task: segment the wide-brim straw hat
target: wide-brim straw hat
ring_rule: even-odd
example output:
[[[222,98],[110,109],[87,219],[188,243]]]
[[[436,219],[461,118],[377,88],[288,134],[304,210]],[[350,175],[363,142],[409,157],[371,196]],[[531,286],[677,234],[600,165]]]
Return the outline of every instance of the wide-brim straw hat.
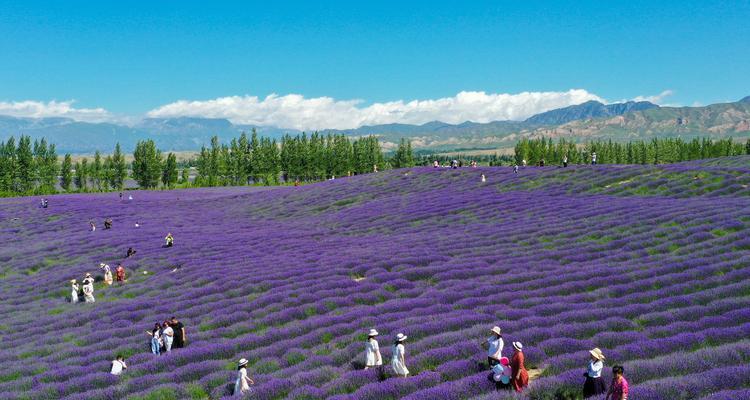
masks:
[[[396,336],[396,340],[399,342],[401,342],[407,339],[408,336],[407,336],[402,333],[398,333]]]
[[[521,351],[522,351],[523,347],[522,343],[520,342],[513,342],[512,344],[515,349]]]
[[[72,279],[71,281],[70,279],[70,283],[75,283],[78,281],[76,279]]]
[[[595,348],[589,351],[589,352],[592,356],[598,360],[604,360],[605,358],[605,357],[602,352],[599,348]]]
[[[90,273],[86,273],[85,275],[86,277],[90,277],[92,275]]]
[[[239,366],[247,365],[248,364],[248,360],[244,358],[243,358],[239,360],[238,365]]]
[[[380,334],[374,329],[370,329],[369,334],[368,332],[368,336],[376,336]]]
[[[501,327],[495,326],[494,327],[490,329],[490,331],[498,335],[501,335],[502,333]]]

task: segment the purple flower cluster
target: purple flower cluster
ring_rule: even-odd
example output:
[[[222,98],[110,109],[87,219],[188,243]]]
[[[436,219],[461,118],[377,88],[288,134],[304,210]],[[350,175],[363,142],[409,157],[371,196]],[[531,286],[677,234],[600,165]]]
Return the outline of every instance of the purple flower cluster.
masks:
[[[0,198],[0,394],[9,399],[221,398],[231,394],[239,358],[247,358],[255,399],[517,399],[515,394],[497,391],[480,364],[487,358],[482,345],[493,325],[502,326],[508,357],[511,341],[523,341],[527,367],[544,370],[522,397],[553,398],[557,389],[581,386],[590,348],[600,347],[607,357],[607,366],[623,364],[635,399],[723,399],[748,397],[750,320],[750,156],[655,166],[575,166],[564,169],[527,167],[514,174],[507,168],[436,169],[417,168],[344,178],[301,187],[261,188],[246,187],[133,192],[133,201],[121,201],[116,194],[50,195],[48,208],[38,208],[36,198]],[[98,263],[125,266],[128,281],[122,284],[95,283],[96,303],[69,303],[69,279],[100,273]],[[187,326],[187,346],[157,357],[150,354],[146,329],[174,314]],[[385,371],[363,370],[365,335],[370,328],[377,328]],[[398,379],[390,371],[391,344],[396,333],[406,333],[406,364],[412,376]],[[129,368],[119,377],[108,374],[116,354],[124,354]],[[87,221],[113,219],[113,229],[90,232]],[[174,247],[162,247],[167,231],[174,235]],[[129,246],[138,252],[126,259]]]

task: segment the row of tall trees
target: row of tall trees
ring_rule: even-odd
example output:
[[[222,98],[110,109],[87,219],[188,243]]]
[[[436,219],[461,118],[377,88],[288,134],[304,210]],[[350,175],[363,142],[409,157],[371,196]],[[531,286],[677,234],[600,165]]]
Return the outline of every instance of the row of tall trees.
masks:
[[[530,165],[537,165],[542,159],[547,164],[561,164],[566,155],[570,164],[590,163],[593,152],[597,154],[597,163],[616,164],[659,164],[735,155],[750,154],[750,138],[746,143],[734,142],[731,138],[715,140],[704,138],[697,138],[687,141],[680,138],[655,138],[649,141],[637,141],[621,143],[599,140],[586,142],[583,146],[569,140],[561,139],[556,143],[551,139],[542,138],[538,139],[528,139],[524,138],[515,145],[515,162],[520,165],[524,159]]]
[[[162,153],[156,146],[155,142],[151,139],[143,141],[139,141],[136,145],[133,155],[132,170],[132,177],[138,183],[139,187],[146,189],[151,189],[159,187],[160,183],[167,188],[173,188],[178,182],[178,174],[176,154],[169,152],[165,160]]]
[[[128,168],[125,157],[118,142],[115,147],[113,154],[103,157],[99,151],[96,152],[91,162],[85,157],[73,164],[71,154],[65,154],[59,170],[59,179],[60,187],[67,192],[75,190],[80,191],[97,191],[120,190],[124,187],[124,183],[128,173]]]
[[[16,144],[14,136],[4,142],[0,142],[0,195],[21,195],[54,193],[56,189],[56,184],[58,169],[56,149],[54,144],[48,145],[45,139],[31,141],[30,136],[21,136]]]
[[[202,147],[197,160],[198,175],[193,184],[199,186],[245,185],[253,183],[270,185],[279,184],[282,179],[286,182],[295,180],[306,181],[315,181],[339,176],[366,173],[385,166],[385,160],[377,138],[373,136],[351,140],[343,135],[322,135],[316,132],[309,136],[305,133],[295,136],[285,135],[279,144],[275,139],[260,136],[253,130],[250,136],[244,133],[238,138],[233,138],[229,144],[220,144],[218,137],[212,137],[210,147]]]

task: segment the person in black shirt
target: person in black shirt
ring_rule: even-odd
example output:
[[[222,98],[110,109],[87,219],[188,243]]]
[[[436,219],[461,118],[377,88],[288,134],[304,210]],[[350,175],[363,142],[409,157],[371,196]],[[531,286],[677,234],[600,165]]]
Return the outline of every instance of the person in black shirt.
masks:
[[[175,317],[171,317],[170,324],[174,331],[174,338],[172,348],[183,348],[186,343],[186,335],[185,331],[184,324],[176,319]]]
[[[127,251],[126,259],[127,258],[128,258],[137,253],[136,252],[132,247],[129,247]]]

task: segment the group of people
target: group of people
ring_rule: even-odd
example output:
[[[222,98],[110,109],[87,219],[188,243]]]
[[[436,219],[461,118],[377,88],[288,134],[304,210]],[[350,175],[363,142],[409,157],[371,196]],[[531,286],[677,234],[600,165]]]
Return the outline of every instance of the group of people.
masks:
[[[40,202],[40,207],[45,209],[48,208],[48,200],[46,198],[42,198]]]
[[[463,166],[463,160],[458,160],[454,159],[445,167],[450,167],[451,169],[455,169],[462,168]],[[478,164],[475,160],[471,160],[469,163],[470,167],[474,168],[478,168]],[[435,168],[439,168],[442,166],[441,165],[438,160],[434,160],[433,163],[433,167]]]
[[[172,348],[182,348],[186,343],[186,334],[184,325],[174,317],[170,317],[172,319],[166,320],[162,323],[156,322],[152,330],[146,332],[146,334],[150,336],[150,344],[151,352],[156,355],[160,355],[163,351],[168,353],[171,352]]]
[[[609,389],[601,376],[604,366],[605,356],[599,348],[595,348],[589,351],[590,355],[590,360],[586,372],[584,373],[585,379],[583,387],[583,397],[588,398],[607,393],[606,394],[605,400],[627,400],[629,392],[629,386],[627,381],[624,376],[624,367],[620,365],[615,365],[612,369],[613,378]]]
[[[76,279],[73,279],[70,281],[71,285],[71,303],[78,303],[81,296],[84,298],[84,302],[89,303],[95,303],[94,292],[94,279],[90,273],[87,273],[82,281],[82,285],[79,285]]]
[[[404,342],[408,337],[402,333],[398,333],[395,337],[392,347],[391,367],[396,375],[402,377],[406,377],[410,374],[405,361],[405,349]],[[382,367],[383,363],[382,357],[380,353],[379,344],[376,338],[379,334],[376,329],[371,329],[368,333],[368,338],[365,345],[365,369]]]

